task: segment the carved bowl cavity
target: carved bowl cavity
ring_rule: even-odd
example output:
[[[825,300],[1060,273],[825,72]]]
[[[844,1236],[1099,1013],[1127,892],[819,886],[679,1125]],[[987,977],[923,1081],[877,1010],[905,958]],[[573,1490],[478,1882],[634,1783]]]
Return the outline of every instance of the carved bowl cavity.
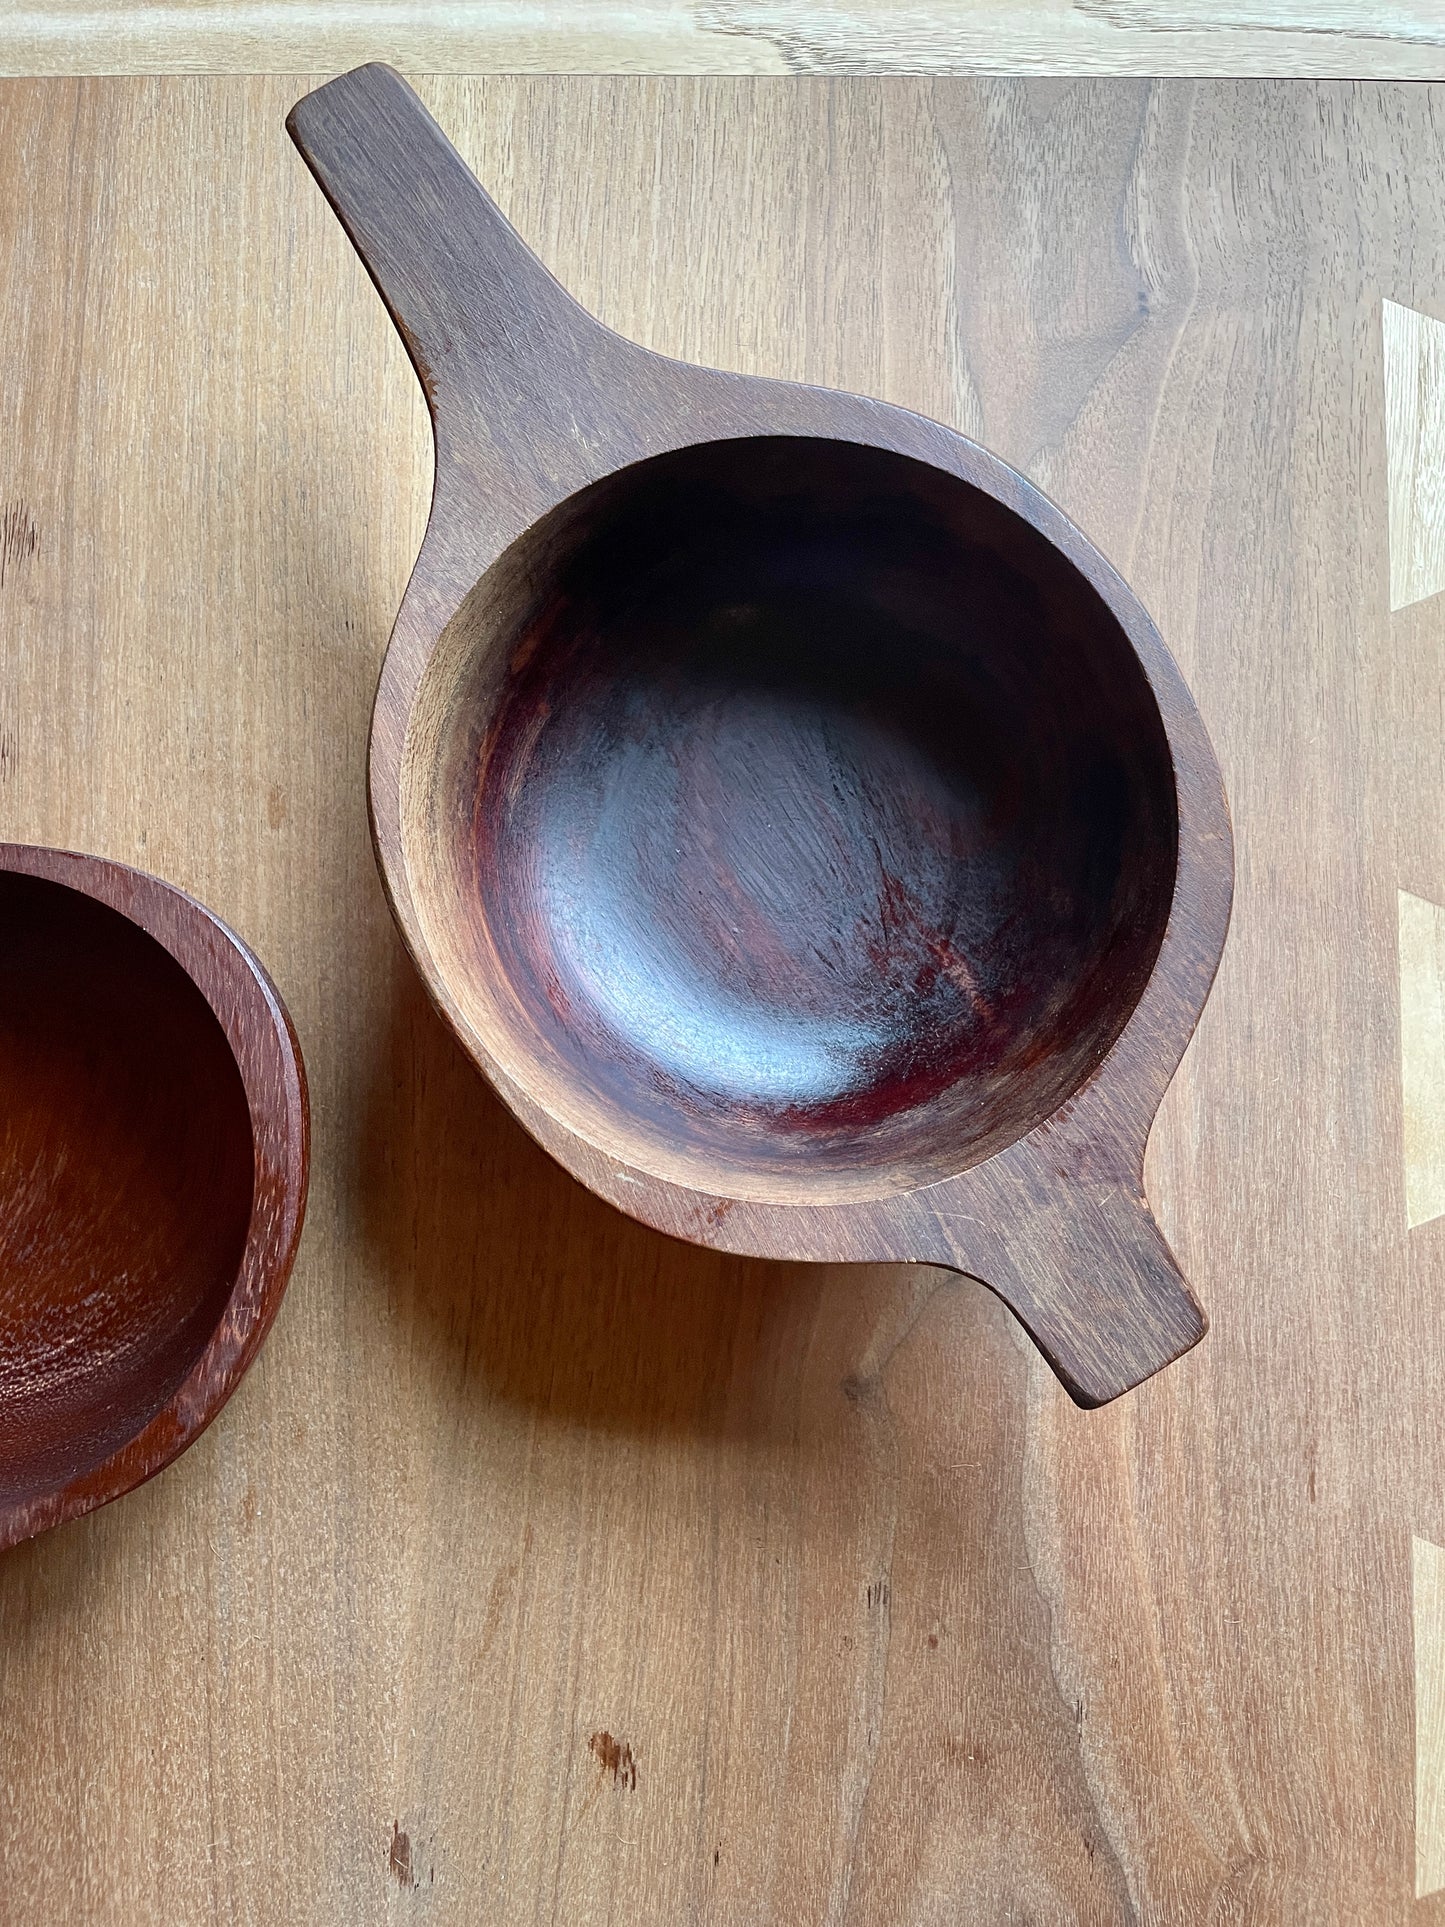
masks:
[[[408,888],[455,1016],[516,1085],[580,1135],[648,1172],[733,1196],[805,1202],[887,1195],[968,1168],[1031,1130],[1078,1089],[1121,1033],[1150,975],[1171,909],[1179,822],[1170,752],[1152,689],[1119,621],[1074,564],[1028,521],[981,489],[909,457],[848,441],[762,436],[691,446],[628,467],[565,501],[517,540],[477,584],[433,654],[410,720],[403,770],[402,814]]]
[[[259,963],[206,909],[158,879],[103,860],[19,845],[0,845],[0,1548],[109,1501],[158,1472],[190,1444],[221,1407],[260,1346],[285,1288],[306,1205],[309,1131],[304,1067],[285,1011]]]

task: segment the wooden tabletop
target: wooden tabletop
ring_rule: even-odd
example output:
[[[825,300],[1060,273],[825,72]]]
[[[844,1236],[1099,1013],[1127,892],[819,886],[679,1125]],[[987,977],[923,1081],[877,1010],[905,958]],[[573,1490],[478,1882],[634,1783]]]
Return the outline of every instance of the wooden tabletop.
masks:
[[[423,403],[378,301],[281,128],[301,81],[10,82],[0,105],[0,837],[63,843],[146,866],[202,896],[256,947],[289,1001],[308,1058],[316,1126],[312,1205],[292,1286],[259,1364],[201,1443],[144,1490],[0,1559],[0,1918],[75,1923],[682,1923],[950,1927],[959,1922],[1350,1923],[1443,1919],[1445,1832],[1445,635],[1445,92],[1425,86],[1255,83],[573,80],[430,82],[425,97],[512,218],[584,303],[657,349],[881,394],[975,434],[1054,495],[1131,579],[1188,675],[1225,768],[1239,844],[1235,923],[1216,990],[1150,1147],[1150,1195],[1214,1326],[1190,1357],[1103,1412],[1078,1412],[984,1290],[928,1270],[790,1268],[711,1255],[643,1231],[579,1189],[512,1123],[432,1014],[392,930],[369,854],[364,739],[377,666],[424,520],[430,458]]]

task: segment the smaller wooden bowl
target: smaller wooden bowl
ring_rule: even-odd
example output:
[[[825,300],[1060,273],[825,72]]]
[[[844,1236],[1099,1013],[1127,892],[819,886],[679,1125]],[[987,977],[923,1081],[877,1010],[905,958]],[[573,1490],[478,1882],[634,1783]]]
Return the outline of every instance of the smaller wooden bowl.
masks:
[[[257,1353],[281,1301],[305,1214],[310,1122],[304,1068],[291,1021],[265,971],[240,940],[199,903],[158,879],[114,862],[36,847],[0,844],[0,1549],[108,1502],[163,1470],[209,1425]]]

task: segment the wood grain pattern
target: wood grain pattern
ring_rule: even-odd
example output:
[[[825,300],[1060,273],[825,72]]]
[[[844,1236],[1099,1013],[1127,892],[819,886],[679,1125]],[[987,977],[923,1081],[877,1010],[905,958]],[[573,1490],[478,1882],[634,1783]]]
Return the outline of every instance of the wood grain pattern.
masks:
[[[1445,1546],[1445,1446],[1439,1424],[1445,1219],[1407,1230],[1402,1178],[1397,889],[1445,904],[1445,673],[1436,600],[1390,614],[1381,298],[1429,310],[1445,263],[1445,98],[1418,87],[434,81],[425,95],[524,236],[591,310],[652,346],[720,366],[871,391],[975,434],[1042,485],[1121,566],[1178,654],[1222,757],[1240,844],[1235,924],[1217,986],[1157,1126],[1148,1176],[1162,1227],[1213,1313],[1208,1342],[1118,1407],[1075,1411],[987,1293],[922,1271],[775,1266],[677,1245],[630,1223],[562,1175],[494,1101],[433,1014],[394,936],[370,856],[364,798],[366,718],[390,622],[423,527],[429,467],[425,410],[378,301],[280,128],[300,85],[258,81],[16,85],[0,94],[0,337],[0,505],[31,530],[0,588],[0,834],[97,848],[175,877],[248,933],[285,991],[308,1055],[315,1125],[313,1196],[295,1277],[267,1348],[217,1425],[160,1480],[0,1561],[0,1837],[5,1912],[77,1922],[775,1922],[1392,1923],[1445,1910],[1416,1892],[1411,1535]]]
[[[1412,1542],[1415,1667],[1416,1787],[1416,1896],[1424,1897],[1445,1887],[1445,1550],[1417,1537]]]
[[[1382,306],[1382,334],[1385,375],[1390,554],[1390,605],[1393,611],[1445,590],[1445,323],[1388,300]]]
[[[200,904],[149,874],[77,853],[0,843],[0,1549],[110,1501],[166,1467],[201,1434],[234,1390],[267,1335],[288,1280],[304,1216],[310,1148],[305,1074],[286,1009],[256,958]]]
[[[1445,1213],[1445,909],[1401,891],[1399,897],[1400,1026],[1403,1102],[1406,1220],[1413,1228]]]
[[[1206,1324],[1143,1199],[1145,1139],[1214,976],[1229,919],[1234,855],[1218,765],[1189,693],[1148,616],[1104,558],[1021,475],[934,422],[843,391],[730,374],[646,352],[590,318],[527,250],[406,82],[389,66],[366,65],[298,102],[287,126],[379,288],[427,395],[437,448],[433,510],[381,672],[368,757],[372,831],[393,915],[435,1004],[501,1096],[565,1168],[645,1225],[754,1258],[939,1262],[985,1282],[1011,1306],[1081,1404],[1115,1398],[1198,1342]]]
[[[841,0],[400,0],[67,0],[16,0],[0,23],[0,74],[27,75],[326,71],[384,58],[414,73],[547,74],[967,74],[1256,75],[1433,79],[1445,76],[1445,24],[1432,0],[1397,0],[1364,18],[1350,0]]]

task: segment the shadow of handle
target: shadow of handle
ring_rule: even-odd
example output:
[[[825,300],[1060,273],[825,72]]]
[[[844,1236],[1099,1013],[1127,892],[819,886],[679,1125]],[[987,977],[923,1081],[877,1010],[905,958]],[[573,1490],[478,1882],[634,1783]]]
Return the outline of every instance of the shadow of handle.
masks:
[[[1024,1207],[1007,1230],[993,1240],[985,1262],[960,1250],[956,1267],[978,1278],[1013,1310],[1075,1402],[1095,1408],[1127,1392],[1193,1347],[1205,1334],[1208,1323],[1142,1195],[1113,1183]]]
[[[567,440],[575,426],[571,414],[594,390],[596,356],[619,342],[573,300],[506,220],[408,83],[391,68],[375,62],[342,75],[298,100],[287,119],[288,132],[356,249],[399,331],[427,397],[437,435],[455,418],[484,414],[491,438],[516,446],[545,434],[550,422]]]

